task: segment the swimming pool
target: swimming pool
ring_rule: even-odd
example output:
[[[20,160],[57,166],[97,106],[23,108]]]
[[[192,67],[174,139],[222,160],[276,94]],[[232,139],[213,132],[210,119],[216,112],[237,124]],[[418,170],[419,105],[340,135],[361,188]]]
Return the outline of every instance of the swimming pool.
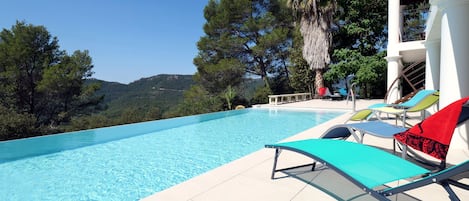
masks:
[[[119,126],[26,139],[0,142],[0,197],[9,200],[137,200],[172,186],[263,148],[264,144],[273,143],[343,114],[339,111],[305,111],[253,109],[222,112]]]

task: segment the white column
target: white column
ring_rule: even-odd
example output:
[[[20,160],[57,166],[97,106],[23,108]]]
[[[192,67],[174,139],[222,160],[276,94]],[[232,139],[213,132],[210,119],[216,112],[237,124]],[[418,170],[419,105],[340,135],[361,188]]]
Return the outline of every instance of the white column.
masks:
[[[399,36],[400,30],[399,32],[400,24],[400,14],[401,16],[400,9],[400,1],[398,0],[389,0],[388,4],[388,57],[389,55],[389,46],[396,46],[399,42]],[[391,50],[393,54],[398,53],[398,49],[393,48],[392,50]]]
[[[440,91],[440,109],[454,101],[463,97],[469,96],[469,39],[469,11],[469,0],[446,0],[444,1],[440,1],[438,6],[442,12],[441,29],[441,48]],[[469,123],[465,123],[467,125],[459,127],[453,136],[452,145],[450,146],[457,148],[463,148],[467,151],[469,147],[468,140]]]
[[[400,40],[398,41],[402,41],[402,40],[404,33],[404,15],[403,13],[407,6],[403,5],[400,5],[399,8],[399,19],[398,23],[399,27],[399,38]],[[394,4],[393,6],[395,6]]]
[[[387,99],[388,103],[399,99],[401,95],[400,90],[398,87],[401,83],[397,82],[392,85],[394,80],[399,76],[400,70],[399,60],[400,60],[398,45],[400,41],[399,39],[400,27],[400,0],[388,0],[388,36],[387,59],[388,63],[387,70],[387,85],[388,95]]]
[[[426,89],[430,89],[439,90],[440,88],[440,40],[436,40],[432,41],[427,41],[425,42],[426,54],[426,62],[425,83],[425,87]]]
[[[387,91],[388,89],[387,103],[392,103],[396,100],[400,99],[401,98],[400,81],[395,79],[399,76],[401,70],[400,63],[401,56],[387,56],[386,59],[388,63],[387,68]],[[392,89],[391,87],[392,84]]]

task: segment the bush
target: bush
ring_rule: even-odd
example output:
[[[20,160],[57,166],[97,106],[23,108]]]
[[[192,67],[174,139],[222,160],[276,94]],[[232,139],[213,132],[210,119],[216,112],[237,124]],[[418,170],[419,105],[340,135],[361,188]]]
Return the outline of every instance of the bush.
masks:
[[[10,109],[0,106],[0,140],[8,140],[41,135],[38,129],[35,128],[36,121],[33,115],[27,114],[20,114]]]
[[[257,104],[265,104],[269,102],[268,96],[273,94],[269,87],[264,86],[262,87],[257,88],[251,101],[251,103],[252,105]]]

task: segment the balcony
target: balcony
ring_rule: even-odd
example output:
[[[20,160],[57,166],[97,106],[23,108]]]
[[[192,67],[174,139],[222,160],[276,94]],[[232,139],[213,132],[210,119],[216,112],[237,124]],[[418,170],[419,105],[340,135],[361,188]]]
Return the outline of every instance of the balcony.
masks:
[[[425,59],[425,36],[426,22],[428,18],[429,14],[429,3],[418,3],[416,4],[411,4],[402,6],[401,17],[400,43],[398,45],[399,53],[402,57],[403,62],[410,63],[420,61]]]
[[[425,34],[426,22],[428,18],[429,14],[429,3],[421,3],[419,4],[415,4],[404,6],[401,12],[401,18],[402,16],[401,25],[402,23],[400,37],[402,42],[425,40]]]

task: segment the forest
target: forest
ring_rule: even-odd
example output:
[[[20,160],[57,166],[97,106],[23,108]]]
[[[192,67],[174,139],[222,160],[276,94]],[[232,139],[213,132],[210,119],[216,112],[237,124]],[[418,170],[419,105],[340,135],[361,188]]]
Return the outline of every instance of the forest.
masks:
[[[88,50],[77,50],[72,53],[61,50],[58,37],[52,35],[45,26],[38,26],[19,20],[9,29],[4,28],[0,33],[0,140],[7,140],[145,121],[234,109],[236,105],[248,106],[268,102],[267,97],[271,94],[306,92],[315,94],[320,87],[327,87],[350,74],[356,74],[354,81],[360,88],[361,98],[382,98],[385,92],[386,66],[386,47],[387,1],[373,0],[332,0],[313,1],[291,0],[209,0],[204,10],[205,23],[203,27],[204,34],[197,43],[198,53],[193,62],[197,69],[195,75],[159,75],[139,80],[127,85],[93,79],[93,62]],[[406,17],[406,23],[415,25],[415,30],[409,30],[419,35],[424,27],[421,15]]]

